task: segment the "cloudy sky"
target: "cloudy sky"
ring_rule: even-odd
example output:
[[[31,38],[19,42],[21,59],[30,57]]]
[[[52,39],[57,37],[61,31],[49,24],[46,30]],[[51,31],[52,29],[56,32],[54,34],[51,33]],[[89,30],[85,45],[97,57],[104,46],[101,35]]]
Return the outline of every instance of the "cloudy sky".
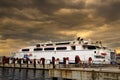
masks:
[[[18,49],[25,46],[33,45],[35,42],[52,40],[53,41],[58,41],[71,40],[75,38],[77,36],[79,36],[86,39],[90,39],[95,41],[100,40],[104,43],[103,44],[111,48],[116,49],[119,53],[120,51],[120,0],[0,0],[0,55],[9,55],[9,53]]]

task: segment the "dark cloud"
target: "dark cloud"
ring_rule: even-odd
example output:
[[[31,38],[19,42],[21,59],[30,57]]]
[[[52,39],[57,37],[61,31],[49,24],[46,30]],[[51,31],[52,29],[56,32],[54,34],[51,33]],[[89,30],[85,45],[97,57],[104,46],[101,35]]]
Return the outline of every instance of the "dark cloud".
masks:
[[[73,3],[73,1],[71,0],[35,0],[34,3],[34,5],[44,13],[47,14],[51,14],[56,11],[62,8],[70,8],[79,9],[83,9],[85,6],[85,2],[81,0],[77,3]]]
[[[120,5],[120,1],[118,0],[23,0],[25,1],[19,0],[0,0],[0,43],[2,44],[4,40],[6,43],[5,42],[6,46],[9,42],[9,47],[11,42],[15,44],[19,41],[19,43],[24,41],[24,43],[31,42],[34,40],[40,40],[44,41],[49,40],[57,41],[64,40],[73,40],[71,39],[75,37],[75,34],[80,34],[77,36],[82,36],[86,38],[90,38],[94,40],[101,40],[107,44],[109,46],[113,48],[119,48],[120,44],[116,41],[119,41],[119,36],[120,14],[120,9],[119,11]],[[25,44],[20,45],[20,44],[17,45],[21,46]],[[16,47],[18,46],[14,46],[14,48]]]
[[[103,1],[101,0],[101,2],[97,4],[91,5],[91,8],[94,8],[95,10],[94,14],[95,13],[94,15],[97,17],[101,17],[104,18],[107,23],[108,23],[119,20],[120,18],[120,9],[119,11],[120,5],[120,1],[118,0],[109,0]]]
[[[0,7],[3,8],[10,8],[15,7],[21,9],[27,7],[33,7],[31,6],[33,1],[34,0],[23,0],[25,1],[17,0],[9,0],[11,1],[5,0],[1,0],[0,3]]]
[[[21,9],[21,10],[25,8],[35,8],[39,9],[42,13],[47,14],[51,14],[57,10],[61,8],[70,8],[79,9],[83,9],[85,6],[85,2],[81,0],[78,2],[76,2],[76,0],[75,1],[69,0],[23,0],[25,1],[17,0],[9,0],[11,1],[5,0],[1,0],[0,3],[0,8],[10,8],[8,9],[13,8]]]

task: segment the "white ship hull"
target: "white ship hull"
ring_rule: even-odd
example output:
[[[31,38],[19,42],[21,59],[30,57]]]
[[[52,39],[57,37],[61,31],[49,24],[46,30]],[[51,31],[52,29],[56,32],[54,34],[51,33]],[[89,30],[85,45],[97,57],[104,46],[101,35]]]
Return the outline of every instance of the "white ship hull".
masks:
[[[56,43],[50,43],[49,46],[47,46],[45,45],[49,43],[44,43],[44,46],[43,44],[43,43],[36,47],[36,46],[29,47],[20,49],[18,53],[17,51],[14,55],[14,58],[29,58],[31,60],[35,59],[37,60],[41,60],[39,59],[43,58],[47,61],[51,62],[52,61],[52,57],[56,58],[54,59],[60,59],[58,60],[62,63],[63,62],[63,58],[67,58],[69,59],[69,63],[75,63],[75,57],[78,56],[79,56],[80,60],[84,63],[88,63],[89,58],[92,58],[92,63],[99,64],[99,63],[106,64],[110,64],[112,60],[113,62],[115,59],[115,52],[113,52],[109,49],[105,48],[107,49],[101,47],[97,48],[99,46],[96,46],[92,44],[78,43],[81,41],[74,41],[74,45],[73,42],[70,42],[70,44],[65,45],[62,43],[61,45],[61,41],[58,46],[58,42]],[[88,47],[86,48],[90,48],[88,49],[86,49],[83,47],[84,45]],[[43,46],[41,46],[42,44]],[[63,47],[63,51],[62,49]]]

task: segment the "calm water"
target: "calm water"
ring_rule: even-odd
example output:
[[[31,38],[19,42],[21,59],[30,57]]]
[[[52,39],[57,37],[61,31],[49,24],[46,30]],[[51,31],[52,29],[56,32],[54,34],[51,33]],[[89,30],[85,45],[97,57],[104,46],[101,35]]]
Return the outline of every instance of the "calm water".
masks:
[[[24,69],[20,69],[6,68],[0,68],[0,80],[53,80],[49,78],[49,72],[45,70],[34,70],[28,69],[30,70]]]

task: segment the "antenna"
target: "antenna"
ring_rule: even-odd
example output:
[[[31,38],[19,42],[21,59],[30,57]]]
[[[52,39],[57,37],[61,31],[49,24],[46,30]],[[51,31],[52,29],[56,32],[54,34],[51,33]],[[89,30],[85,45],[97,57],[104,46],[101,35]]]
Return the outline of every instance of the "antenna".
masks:
[[[102,41],[99,41],[100,46],[103,47],[102,45]]]
[[[75,30],[74,37],[75,41],[77,38],[77,32]]]

